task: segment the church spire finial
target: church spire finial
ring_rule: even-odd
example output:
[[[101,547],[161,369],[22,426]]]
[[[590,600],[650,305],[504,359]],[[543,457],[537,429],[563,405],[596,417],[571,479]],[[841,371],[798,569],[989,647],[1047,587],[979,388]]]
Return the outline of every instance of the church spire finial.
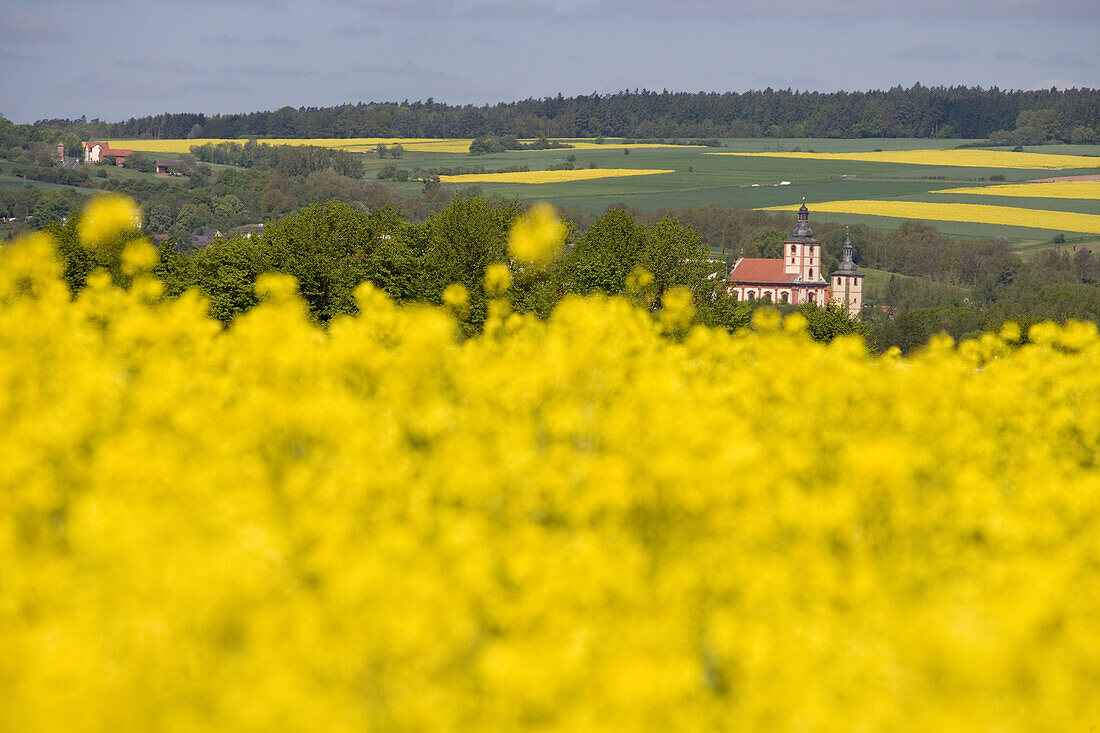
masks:
[[[805,197],[803,197],[803,202],[798,211],[797,218],[797,224],[795,228],[792,232],[792,236],[805,238],[812,237],[813,233],[808,224],[809,212],[805,202]]]

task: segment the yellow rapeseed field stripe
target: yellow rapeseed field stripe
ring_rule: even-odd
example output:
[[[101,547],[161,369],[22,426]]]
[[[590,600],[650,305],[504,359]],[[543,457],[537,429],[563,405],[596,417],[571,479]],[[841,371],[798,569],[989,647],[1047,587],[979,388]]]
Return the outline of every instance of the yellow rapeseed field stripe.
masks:
[[[408,151],[427,152],[467,153],[471,142],[471,139],[381,138],[314,138],[269,138],[256,140],[270,145],[288,145],[297,146],[308,145],[341,149],[353,152],[371,150],[379,144],[393,145],[400,144]],[[230,142],[243,144],[248,139],[230,139],[194,138],[196,139],[118,140],[109,141],[112,147],[158,153],[189,153],[192,146]]]
[[[409,152],[468,153],[472,139],[397,138],[369,137],[365,138],[275,138],[257,139],[258,142],[274,145],[309,145],[341,149],[353,152],[371,151],[379,144],[391,145],[400,144]],[[137,139],[108,141],[112,147],[156,153],[169,153],[178,154],[189,153],[192,146],[227,142],[244,143],[248,139],[204,138],[189,139],[159,139],[153,140]],[[685,147],[696,148],[704,146],[689,146],[665,144],[637,143],[624,144],[620,142],[608,141],[604,144],[564,140],[574,150],[592,150],[629,148],[633,149]]]
[[[1081,200],[1100,200],[1100,182],[1088,181],[1065,181],[1067,182],[1026,183],[979,187],[966,187],[937,190],[931,193],[1038,198],[1074,199]]]
[[[675,172],[671,170],[649,169],[577,169],[573,170],[510,172],[440,176],[441,181],[451,183],[551,183],[604,178],[649,175]]]
[[[693,145],[679,145],[656,143],[631,143],[627,144],[608,141],[602,144],[591,142],[570,141],[566,141],[573,149],[580,150],[623,149],[621,148],[636,149],[659,148],[701,148],[707,146]]]
[[[923,150],[829,153],[799,152],[726,152],[709,154],[750,157],[763,157],[872,162],[944,166],[1025,169],[1075,169],[1100,168],[1100,157],[1017,152],[993,150],[967,150]]]
[[[897,218],[994,224],[1086,233],[1100,233],[1100,215],[975,204],[936,203],[901,201],[865,200],[848,200],[812,204],[814,212],[873,215]],[[765,208],[760,210],[794,210],[798,208],[795,204]]]

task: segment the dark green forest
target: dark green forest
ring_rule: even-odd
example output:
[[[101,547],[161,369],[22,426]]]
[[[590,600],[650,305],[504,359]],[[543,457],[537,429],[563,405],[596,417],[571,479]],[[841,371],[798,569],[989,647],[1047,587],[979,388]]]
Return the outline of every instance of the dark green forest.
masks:
[[[254,137],[319,138],[378,137],[472,138],[488,135],[512,135],[520,138],[551,137],[703,138],[726,137],[916,137],[983,138],[1016,144],[1053,139],[1086,143],[1100,138],[1100,89],[1006,90],[977,87],[927,87],[917,84],[909,88],[833,93],[770,89],[742,92],[681,92],[637,90],[606,94],[551,97],[485,105],[449,105],[432,100],[349,104],[326,108],[306,107],[240,114],[163,114],[113,122],[56,119],[38,121],[35,126],[49,129],[70,128],[83,139],[144,137],[159,138],[225,138]]]

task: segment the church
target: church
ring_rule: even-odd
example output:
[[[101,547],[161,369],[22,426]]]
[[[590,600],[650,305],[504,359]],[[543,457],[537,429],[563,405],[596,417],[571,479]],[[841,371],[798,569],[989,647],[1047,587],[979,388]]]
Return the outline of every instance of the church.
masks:
[[[808,222],[809,212],[804,202],[798,213],[798,222],[789,238],[783,241],[783,255],[782,259],[738,258],[730,272],[727,291],[739,300],[767,299],[777,303],[812,303],[820,307],[835,303],[846,306],[849,317],[859,316],[862,306],[862,281],[863,277],[854,264],[850,239],[846,238],[843,250],[843,258],[836,270],[827,277],[821,267],[822,243],[815,238]]]

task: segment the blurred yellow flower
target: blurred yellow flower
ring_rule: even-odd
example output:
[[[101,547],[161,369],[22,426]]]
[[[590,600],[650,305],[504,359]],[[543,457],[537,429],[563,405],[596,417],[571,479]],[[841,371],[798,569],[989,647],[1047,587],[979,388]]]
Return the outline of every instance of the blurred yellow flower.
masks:
[[[634,295],[639,294],[649,287],[654,282],[654,278],[653,274],[640,265],[636,265],[627,276],[625,284],[628,293]]]
[[[540,203],[534,206],[514,224],[510,232],[508,243],[511,256],[519,262],[540,267],[544,267],[556,258],[562,250],[567,232],[567,227],[559,218],[555,209],[548,204]]]
[[[1022,337],[1022,331],[1019,325],[1012,321],[1008,321],[1001,325],[1000,335],[1004,340],[1012,342],[1019,342]]]
[[[662,296],[662,306],[661,319],[665,330],[678,332],[686,330],[695,314],[695,308],[691,291],[684,287],[679,286],[668,289]]]
[[[136,239],[128,243],[122,251],[122,268],[124,273],[131,276],[152,270],[158,261],[158,255],[156,250],[147,239]]]
[[[141,228],[141,210],[133,200],[125,196],[111,194],[93,198],[85,208],[80,220],[79,231],[82,242],[90,248],[95,248],[129,230]]]
[[[778,310],[773,307],[760,307],[753,312],[751,322],[753,327],[759,331],[772,331],[776,330],[780,327],[782,319],[781,315]]]
[[[512,282],[511,274],[507,266],[502,263],[492,263],[486,269],[484,279],[485,291],[487,296],[491,298],[496,298],[504,295],[511,286]]]
[[[460,320],[465,318],[469,309],[469,294],[465,286],[460,283],[452,283],[445,288],[442,294],[442,298],[443,302]]]
[[[269,300],[273,302],[285,302],[295,297],[298,291],[297,279],[293,275],[278,273],[264,273],[257,278],[255,284],[255,292],[260,298]]]

